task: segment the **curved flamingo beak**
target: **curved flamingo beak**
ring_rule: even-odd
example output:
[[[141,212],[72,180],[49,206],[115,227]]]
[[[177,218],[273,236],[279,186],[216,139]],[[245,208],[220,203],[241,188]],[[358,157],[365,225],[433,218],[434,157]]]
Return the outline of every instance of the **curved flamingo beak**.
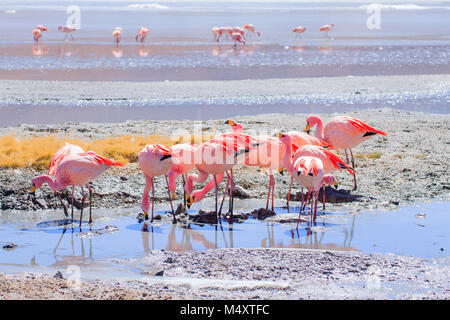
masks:
[[[33,195],[34,195],[34,194],[36,190],[36,189],[35,185],[33,185],[30,191]]]
[[[281,168],[277,171],[282,175],[284,175],[283,170],[284,172],[284,168]]]
[[[338,182],[335,178],[333,184],[336,190],[337,188],[338,190]]]
[[[176,199],[176,195],[174,191],[171,192],[172,200],[175,200]]]

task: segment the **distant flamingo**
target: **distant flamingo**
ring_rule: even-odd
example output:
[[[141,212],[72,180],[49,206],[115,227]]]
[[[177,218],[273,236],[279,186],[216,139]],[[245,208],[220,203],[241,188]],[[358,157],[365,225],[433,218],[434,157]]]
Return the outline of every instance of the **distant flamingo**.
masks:
[[[194,158],[196,146],[188,144],[178,144],[171,147],[172,153],[172,161],[173,163],[168,174],[169,182],[169,189],[171,193],[173,199],[175,198],[176,180],[179,175],[182,175],[183,181],[183,191],[185,186],[187,177],[186,175],[195,168]],[[185,193],[183,199],[185,206],[186,197]]]
[[[331,144],[338,149],[344,149],[345,151],[347,162],[349,162],[347,151],[348,148],[350,150],[352,167],[355,167],[353,154],[351,149],[355,147],[375,134],[379,134],[387,136],[387,133],[377,129],[356,118],[348,116],[337,116],[328,121],[324,128],[321,118],[316,115],[311,115],[306,120],[307,123],[304,131],[308,132],[316,126],[315,136]],[[356,177],[354,174],[354,190],[357,189]]]
[[[123,29],[120,27],[116,27],[113,31],[112,35],[113,35],[114,40],[117,44],[120,43],[120,40]]]
[[[152,32],[151,31],[150,29],[145,27],[141,27],[138,31],[138,33],[136,37],[136,42],[144,43],[146,37],[148,33]]]
[[[155,198],[154,177],[164,175],[166,180],[173,217],[173,222],[176,222],[175,214],[173,208],[172,200],[169,188],[168,178],[167,175],[173,163],[172,158],[172,150],[165,146],[157,144],[155,145],[146,145],[139,154],[138,157],[139,166],[144,173],[146,183],[145,186],[142,201],[142,209],[144,212],[144,219],[148,220],[148,213],[150,205],[149,198],[150,189],[152,189],[152,209],[151,222],[153,222],[154,214],[154,202]]]
[[[87,152],[71,154],[61,160],[57,166],[55,176],[53,177],[48,174],[36,177],[32,181],[33,186],[31,191],[33,192],[46,181],[50,188],[56,192],[68,186],[72,186],[72,207],[73,205],[73,194],[74,186],[80,186],[82,191],[82,204],[80,216],[80,228],[81,226],[85,199],[84,192],[84,186],[95,179],[112,166],[124,166],[119,162],[104,158],[92,151]],[[92,205],[90,204],[91,208],[90,213],[89,223],[92,223]],[[52,167],[48,172],[53,172]],[[92,190],[88,187],[91,195]],[[72,221],[73,219],[73,212],[72,214]]]
[[[299,26],[295,28],[291,31],[295,33],[296,33],[296,38],[300,36],[301,38],[301,34],[302,34],[306,31],[306,27],[302,26]]]
[[[255,30],[255,26],[252,24],[247,24],[242,27],[242,28],[246,30],[248,35],[250,36],[251,35],[256,33],[258,36],[259,38],[260,36],[260,32],[259,32]]]
[[[237,42],[242,43],[244,46],[246,42],[246,41],[242,34],[238,32],[234,32],[231,34],[231,38],[233,42],[234,40],[234,46],[232,47],[236,48],[237,46]]]
[[[56,174],[59,164],[65,159],[71,155],[85,152],[80,146],[70,144],[66,142],[65,145],[56,152],[51,159],[51,160],[47,174],[48,175],[54,178]],[[65,216],[68,216],[67,212],[67,208],[61,198],[59,194],[55,190],[55,195],[59,198],[63,206]],[[73,199],[74,189],[72,186],[72,220],[73,218]],[[34,186],[31,191],[33,193],[38,189]]]
[[[62,32],[66,34],[65,39],[66,41],[70,35],[70,37],[73,41],[74,39],[72,33],[77,30],[75,27],[67,25],[68,26],[60,26],[58,27],[58,31]]]
[[[224,35],[228,37],[229,36],[231,37],[232,32],[233,28],[231,27],[219,27],[217,31],[218,36],[217,36],[216,40],[218,43],[223,34]]]
[[[319,30],[320,32],[324,32],[324,37],[327,36],[325,37],[329,38],[328,32],[331,32],[333,30],[334,26],[334,24],[331,24],[327,25],[323,25]]]
[[[39,43],[38,42],[42,35],[42,31],[41,30],[36,28],[36,29],[33,30],[32,33],[34,37],[33,40],[34,38],[35,43]]]

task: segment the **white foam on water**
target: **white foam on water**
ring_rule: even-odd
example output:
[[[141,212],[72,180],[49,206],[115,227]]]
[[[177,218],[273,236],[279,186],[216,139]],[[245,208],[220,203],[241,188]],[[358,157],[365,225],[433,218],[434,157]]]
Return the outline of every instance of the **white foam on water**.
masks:
[[[141,279],[139,280],[151,284],[162,284],[187,287],[193,289],[217,288],[225,290],[248,289],[258,289],[262,288],[284,290],[289,288],[289,282],[276,281],[242,280],[229,280],[211,279],[189,278],[173,277],[175,278],[163,277],[150,277]]]

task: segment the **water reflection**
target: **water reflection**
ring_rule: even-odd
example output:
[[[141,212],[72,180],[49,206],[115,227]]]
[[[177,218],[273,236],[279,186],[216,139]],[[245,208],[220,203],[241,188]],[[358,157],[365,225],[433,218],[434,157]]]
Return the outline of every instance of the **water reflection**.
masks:
[[[78,265],[93,261],[93,242],[92,237],[85,238],[76,236],[74,228],[70,228],[71,232],[67,232],[68,228],[63,227],[61,235],[57,242],[55,247],[52,252],[54,257],[55,263],[52,264],[53,267],[56,267],[72,265]],[[58,250],[60,250],[60,245],[64,237],[70,237],[70,246],[71,252],[66,254],[58,254]],[[65,252],[69,251],[67,247],[61,249],[61,251]],[[85,242],[87,242],[88,250],[86,250],[85,246]],[[79,250],[75,249],[77,248],[76,244],[79,243]],[[71,235],[66,235],[66,233]]]
[[[138,48],[138,50],[139,56],[143,57],[147,57],[150,53],[150,49],[145,45],[140,45]]]
[[[323,53],[326,54],[328,54],[332,52],[333,51],[333,47],[331,46],[318,46],[318,50]]]
[[[35,44],[34,46],[33,44],[32,52],[34,56],[42,56],[46,54],[49,50],[48,48],[44,47],[43,47],[39,44]]]
[[[217,57],[240,57],[249,56],[253,55],[255,51],[259,48],[259,45],[251,45],[239,46],[235,47],[227,45],[223,45],[217,44],[219,45],[214,45],[211,52],[212,56]]]
[[[62,57],[70,57],[74,56],[76,52],[72,44],[70,43],[64,43],[64,44],[59,46],[58,51],[59,56]]]
[[[116,46],[112,51],[113,56],[116,58],[121,58],[123,55],[123,50],[118,46]]]

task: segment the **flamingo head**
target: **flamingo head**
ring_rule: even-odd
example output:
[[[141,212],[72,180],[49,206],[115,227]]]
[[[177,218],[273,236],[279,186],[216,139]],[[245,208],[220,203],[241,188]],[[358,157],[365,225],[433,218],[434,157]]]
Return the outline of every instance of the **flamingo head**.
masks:
[[[291,142],[291,138],[289,134],[279,133],[278,132],[275,136],[279,138],[281,141],[287,145]]]
[[[63,30],[63,26],[59,25],[61,26],[58,26],[58,31],[62,31]]]
[[[326,174],[328,175],[324,175],[323,179],[323,183],[331,186],[332,185],[336,188],[334,189],[338,189],[338,182],[334,176],[335,175],[330,174]]]
[[[321,122],[321,120],[319,116],[317,115],[311,115],[313,116],[309,116],[306,120],[305,133],[306,131],[309,135],[311,129],[315,126]]]
[[[40,188],[44,182],[44,180],[42,176],[40,176],[32,179],[32,186],[30,191],[33,195],[34,194],[36,190]]]

